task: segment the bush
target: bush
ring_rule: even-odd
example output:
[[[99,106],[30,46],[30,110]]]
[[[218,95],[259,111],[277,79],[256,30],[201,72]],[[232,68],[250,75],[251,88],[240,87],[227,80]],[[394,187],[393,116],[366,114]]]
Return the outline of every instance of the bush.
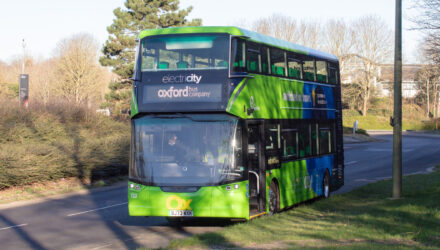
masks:
[[[44,105],[32,102],[28,109],[19,108],[17,103],[0,102],[0,158],[0,189],[68,177],[77,177],[85,183],[92,179],[97,179],[91,175],[98,172],[101,179],[107,177],[105,173],[107,168],[110,175],[127,173],[129,151],[130,127],[128,122],[115,121],[110,118],[97,114],[92,110],[85,107],[74,106],[61,102]],[[116,167],[120,171],[115,171]]]

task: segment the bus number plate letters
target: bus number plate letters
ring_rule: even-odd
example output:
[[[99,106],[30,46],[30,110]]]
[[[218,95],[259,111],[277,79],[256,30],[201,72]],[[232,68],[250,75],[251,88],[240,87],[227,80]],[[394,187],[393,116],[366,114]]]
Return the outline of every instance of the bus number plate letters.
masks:
[[[193,211],[191,210],[170,210],[169,212],[169,216],[193,216]]]

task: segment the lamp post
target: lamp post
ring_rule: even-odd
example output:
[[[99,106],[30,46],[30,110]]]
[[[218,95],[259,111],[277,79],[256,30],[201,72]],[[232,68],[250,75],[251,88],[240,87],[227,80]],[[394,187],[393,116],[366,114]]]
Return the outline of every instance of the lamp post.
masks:
[[[22,41],[23,52],[22,69],[22,74],[20,74],[19,79],[19,103],[20,107],[28,108],[29,102],[29,75],[25,73],[25,59],[26,61],[25,52],[25,48],[26,44],[24,38]]]
[[[393,133],[393,198],[397,199],[401,198],[402,194],[402,85],[402,21],[402,0],[396,0],[395,25],[395,48],[394,71],[394,110]]]

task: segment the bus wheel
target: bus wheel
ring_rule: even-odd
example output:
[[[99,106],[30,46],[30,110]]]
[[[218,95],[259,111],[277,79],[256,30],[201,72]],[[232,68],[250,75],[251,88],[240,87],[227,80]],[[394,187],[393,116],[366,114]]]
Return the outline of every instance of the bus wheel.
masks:
[[[273,181],[272,181],[269,188],[269,213],[272,214],[273,214],[279,211],[279,194],[277,186],[275,182]]]
[[[323,179],[323,187],[322,185],[323,191],[323,195],[321,195],[325,198],[328,198],[330,195],[330,178],[328,172],[329,171],[326,171]]]

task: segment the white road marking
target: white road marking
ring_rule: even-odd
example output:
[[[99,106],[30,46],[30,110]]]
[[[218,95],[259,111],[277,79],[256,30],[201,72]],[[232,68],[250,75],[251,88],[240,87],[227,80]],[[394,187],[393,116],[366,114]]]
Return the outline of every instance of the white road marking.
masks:
[[[105,244],[107,245],[103,245],[90,249],[93,250],[104,248],[113,245],[111,244]]]
[[[364,151],[375,152],[392,152],[392,149],[388,149],[372,148],[368,148]]]
[[[23,227],[29,225],[26,223],[24,224],[23,224],[12,226],[1,228],[0,227],[0,231],[3,230],[9,229],[17,227]]]
[[[360,182],[372,182],[377,180],[367,179],[356,179],[353,181]]]
[[[96,211],[105,209],[117,206],[119,206],[124,205],[129,203],[127,202],[123,202],[125,203],[116,204],[100,208],[84,211],[82,212],[74,213],[67,215],[69,217],[83,214]]]
[[[345,163],[345,166],[357,163],[359,161],[349,161],[351,162]]]
[[[364,151],[375,152],[392,152],[393,150],[388,148],[384,149],[378,148],[369,148]],[[405,153],[410,152],[415,150],[413,149],[402,149],[402,152]]]

